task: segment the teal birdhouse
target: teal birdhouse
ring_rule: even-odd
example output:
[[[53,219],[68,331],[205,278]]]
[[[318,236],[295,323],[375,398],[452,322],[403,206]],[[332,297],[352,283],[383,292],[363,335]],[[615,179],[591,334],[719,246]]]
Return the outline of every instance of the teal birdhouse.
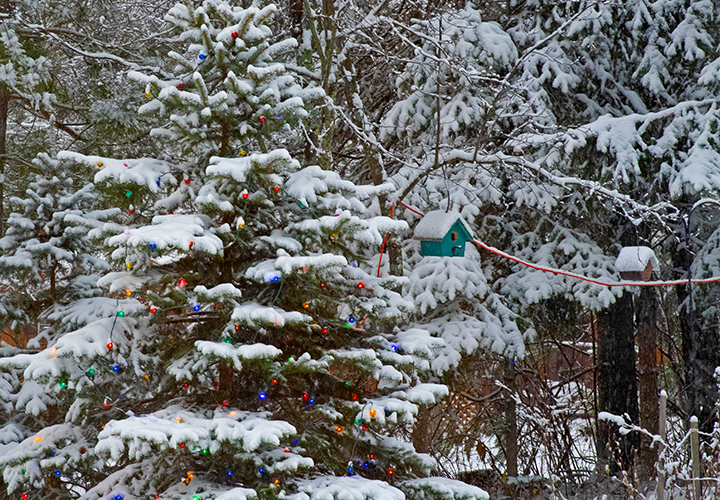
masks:
[[[415,228],[414,239],[421,240],[421,256],[443,256],[447,257],[456,256],[464,256],[466,242],[473,239],[471,230],[459,213],[439,210],[427,213]]]

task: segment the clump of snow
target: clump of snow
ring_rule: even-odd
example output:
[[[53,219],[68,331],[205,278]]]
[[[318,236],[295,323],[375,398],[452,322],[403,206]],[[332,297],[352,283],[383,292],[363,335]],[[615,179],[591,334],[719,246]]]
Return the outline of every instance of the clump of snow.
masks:
[[[410,498],[417,500],[434,499],[440,497],[446,500],[489,500],[489,494],[480,488],[459,481],[441,477],[430,477],[428,478],[420,478],[403,482],[401,486],[409,495]]]

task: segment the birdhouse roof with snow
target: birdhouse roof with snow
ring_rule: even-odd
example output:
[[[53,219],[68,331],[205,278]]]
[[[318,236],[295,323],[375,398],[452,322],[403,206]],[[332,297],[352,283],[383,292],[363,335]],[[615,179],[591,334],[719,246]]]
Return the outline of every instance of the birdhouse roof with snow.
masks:
[[[640,272],[644,271],[649,263],[656,270],[659,266],[658,261],[652,249],[648,247],[641,246],[623,247],[617,258],[615,265],[618,272]]]
[[[616,261],[616,268],[623,280],[640,281],[648,281],[652,274],[653,270],[658,269],[659,265],[656,257],[653,251],[648,247],[623,247]]]
[[[461,221],[458,228],[467,233],[464,235],[466,240],[473,240],[472,232],[470,228],[459,213],[455,212],[446,212],[441,210],[427,212],[417,225],[414,232],[414,239],[429,241],[442,241],[457,221]]]

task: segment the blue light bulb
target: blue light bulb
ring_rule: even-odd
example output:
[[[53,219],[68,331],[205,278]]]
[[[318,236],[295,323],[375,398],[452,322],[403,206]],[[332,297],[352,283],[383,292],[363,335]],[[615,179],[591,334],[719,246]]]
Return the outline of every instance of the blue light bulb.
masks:
[[[279,277],[277,276],[273,276],[272,279],[273,282],[275,282],[279,281]]]
[[[114,500],[122,500],[123,498],[124,497],[120,494],[119,494],[114,497]]]
[[[202,54],[198,54],[200,55],[198,56],[201,61],[205,59],[206,57],[206,55],[201,53]]]
[[[391,344],[391,348],[393,351],[397,351],[398,348],[397,345],[393,344]]]
[[[152,241],[148,243],[150,244],[149,245],[151,249],[155,249],[157,245],[156,244],[156,243]]]
[[[314,404],[314,397],[311,397],[309,400],[309,404],[311,405]]]
[[[263,474],[265,473],[265,469],[262,467],[260,467],[259,470],[260,473]]]
[[[200,310],[200,306],[199,304],[195,304],[193,307],[193,308],[195,312],[199,312]]]
[[[366,461],[362,463],[362,467],[366,469],[369,467],[369,463]]]
[[[115,364],[113,364],[112,369],[114,372],[118,372],[120,369],[119,365]]]
[[[61,477],[61,471],[59,470],[55,470],[55,475],[59,477],[60,475]]]
[[[259,395],[259,399],[264,400],[268,397],[267,396],[265,392],[260,392]]]
[[[156,181],[156,185],[159,186],[160,186],[160,179],[157,179]]]
[[[355,318],[351,316],[348,320],[350,322],[348,323],[353,323],[355,322]]]
[[[348,471],[348,473],[352,474],[354,471],[354,469],[352,465],[349,465],[347,469]]]
[[[228,471],[227,473],[228,477],[231,477],[233,475],[232,471]]]

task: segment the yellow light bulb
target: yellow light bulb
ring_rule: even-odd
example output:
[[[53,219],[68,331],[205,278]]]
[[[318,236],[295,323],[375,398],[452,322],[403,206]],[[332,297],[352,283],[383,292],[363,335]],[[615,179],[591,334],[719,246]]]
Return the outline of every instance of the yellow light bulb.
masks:
[[[126,290],[126,293],[125,293],[127,297],[131,297],[132,295],[132,291],[130,290]]]
[[[146,92],[148,93],[145,93],[145,97],[149,99],[150,97],[151,99],[152,95],[150,92]]]
[[[133,268],[133,264],[130,262],[129,261],[126,265],[126,268],[129,270]]]
[[[36,443],[37,443],[42,440],[42,437],[38,436],[34,441]]]
[[[98,160],[97,165],[98,167],[102,167],[103,166],[103,162],[99,161]]]
[[[377,411],[374,409],[370,409],[369,412],[369,414],[371,418],[375,418],[377,414]]]

